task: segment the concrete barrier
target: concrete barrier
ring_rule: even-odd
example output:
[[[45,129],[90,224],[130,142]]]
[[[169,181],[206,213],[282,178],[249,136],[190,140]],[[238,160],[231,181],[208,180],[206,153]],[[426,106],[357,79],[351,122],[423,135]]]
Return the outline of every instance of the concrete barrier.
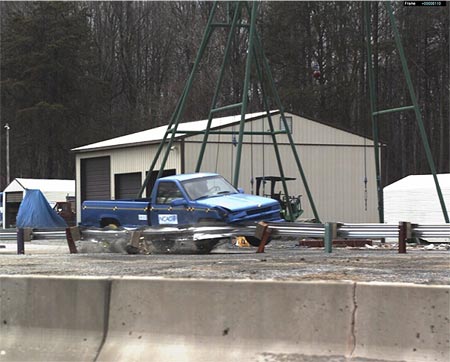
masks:
[[[351,329],[354,284],[350,282],[313,283],[244,281],[236,281],[120,279],[112,281],[108,337],[97,361],[196,361],[251,361],[275,358],[286,358],[290,361],[301,355],[344,355],[350,351],[353,345]]]
[[[100,350],[107,324],[107,315],[109,299],[109,283],[108,279],[74,278],[25,277],[0,277],[0,361],[93,361]]]
[[[404,284],[337,282],[296,282],[216,280],[185,280],[150,278],[92,278],[20,277],[0,276],[0,361],[172,361],[176,362],[193,361],[348,361],[356,362],[367,361],[448,362],[450,358],[450,287]]]
[[[356,287],[356,298],[357,306],[355,320],[356,347],[353,355],[356,357],[381,358],[388,360],[402,360],[410,362],[445,361],[450,361],[450,286],[432,286],[405,284],[371,283],[358,283]]]

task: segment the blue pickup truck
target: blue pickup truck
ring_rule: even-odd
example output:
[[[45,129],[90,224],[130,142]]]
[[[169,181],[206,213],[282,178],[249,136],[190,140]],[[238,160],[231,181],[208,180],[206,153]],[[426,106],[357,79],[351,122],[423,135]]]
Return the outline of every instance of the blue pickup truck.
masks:
[[[164,177],[157,180],[152,191],[150,199],[117,200],[107,201],[84,201],[82,206],[81,219],[81,225],[88,227],[104,227],[112,224],[117,226],[132,227],[147,225],[156,226],[180,226],[191,225],[203,222],[223,222],[230,224],[252,221],[281,221],[280,210],[280,204],[275,200],[263,197],[246,194],[235,188],[220,175],[212,173],[197,173],[193,174],[183,174]]]

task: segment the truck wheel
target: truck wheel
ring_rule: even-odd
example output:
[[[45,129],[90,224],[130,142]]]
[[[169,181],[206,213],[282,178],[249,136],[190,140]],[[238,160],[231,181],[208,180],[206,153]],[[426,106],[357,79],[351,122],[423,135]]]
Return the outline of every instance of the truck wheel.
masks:
[[[120,225],[120,224],[117,220],[113,219],[102,219],[100,222],[100,226],[103,228],[113,229],[117,229]]]
[[[245,236],[245,237],[249,244],[255,247],[257,247],[259,246],[261,241],[257,238],[253,236]],[[273,238],[269,237],[266,243],[266,245],[270,243],[272,239]]]

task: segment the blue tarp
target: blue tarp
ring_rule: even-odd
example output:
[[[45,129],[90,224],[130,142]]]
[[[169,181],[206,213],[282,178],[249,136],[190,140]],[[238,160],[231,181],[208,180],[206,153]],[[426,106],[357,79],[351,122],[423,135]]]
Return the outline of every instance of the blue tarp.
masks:
[[[47,200],[40,190],[27,189],[24,199],[22,201],[17,215],[16,224],[18,228],[44,228],[67,227],[65,220],[61,217],[52,209]]]

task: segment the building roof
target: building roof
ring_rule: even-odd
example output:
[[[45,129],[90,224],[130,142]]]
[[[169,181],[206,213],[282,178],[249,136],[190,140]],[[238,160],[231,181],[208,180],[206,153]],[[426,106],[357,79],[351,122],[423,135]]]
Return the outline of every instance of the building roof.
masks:
[[[435,190],[435,185],[433,177],[431,174],[426,174],[424,175],[410,175],[399,180],[389,185],[384,188],[385,191],[406,190],[415,190],[430,189]],[[450,193],[450,173],[448,174],[437,174],[438,181],[442,190],[446,189]]]
[[[45,193],[47,191],[52,192],[67,192],[74,196],[75,190],[75,180],[49,179],[38,179],[20,178],[16,178],[5,188],[4,192],[8,192],[19,191],[26,189],[38,189]]]
[[[168,125],[158,127],[119,137],[71,149],[75,152],[80,152],[123,147],[131,145],[135,146],[144,144],[157,143],[162,140],[166,132]],[[242,115],[234,115],[232,116],[216,118],[212,119],[211,129],[215,129],[234,124],[239,123]],[[180,123],[178,127],[179,131],[194,131],[203,132],[206,128],[208,119],[190,122]],[[267,112],[257,112],[244,115],[246,121],[260,118],[266,115]],[[180,138],[185,136],[188,134],[180,132],[181,133],[177,133],[176,138]],[[279,112],[275,110],[270,113],[275,114]]]
[[[401,221],[405,221],[422,224],[433,223],[444,223],[445,221],[440,204],[435,185],[434,180],[432,175],[411,175],[389,185],[384,188],[384,199],[385,221],[389,223],[397,223]],[[438,174],[437,176],[446,206],[448,213],[450,210],[450,174]]]

